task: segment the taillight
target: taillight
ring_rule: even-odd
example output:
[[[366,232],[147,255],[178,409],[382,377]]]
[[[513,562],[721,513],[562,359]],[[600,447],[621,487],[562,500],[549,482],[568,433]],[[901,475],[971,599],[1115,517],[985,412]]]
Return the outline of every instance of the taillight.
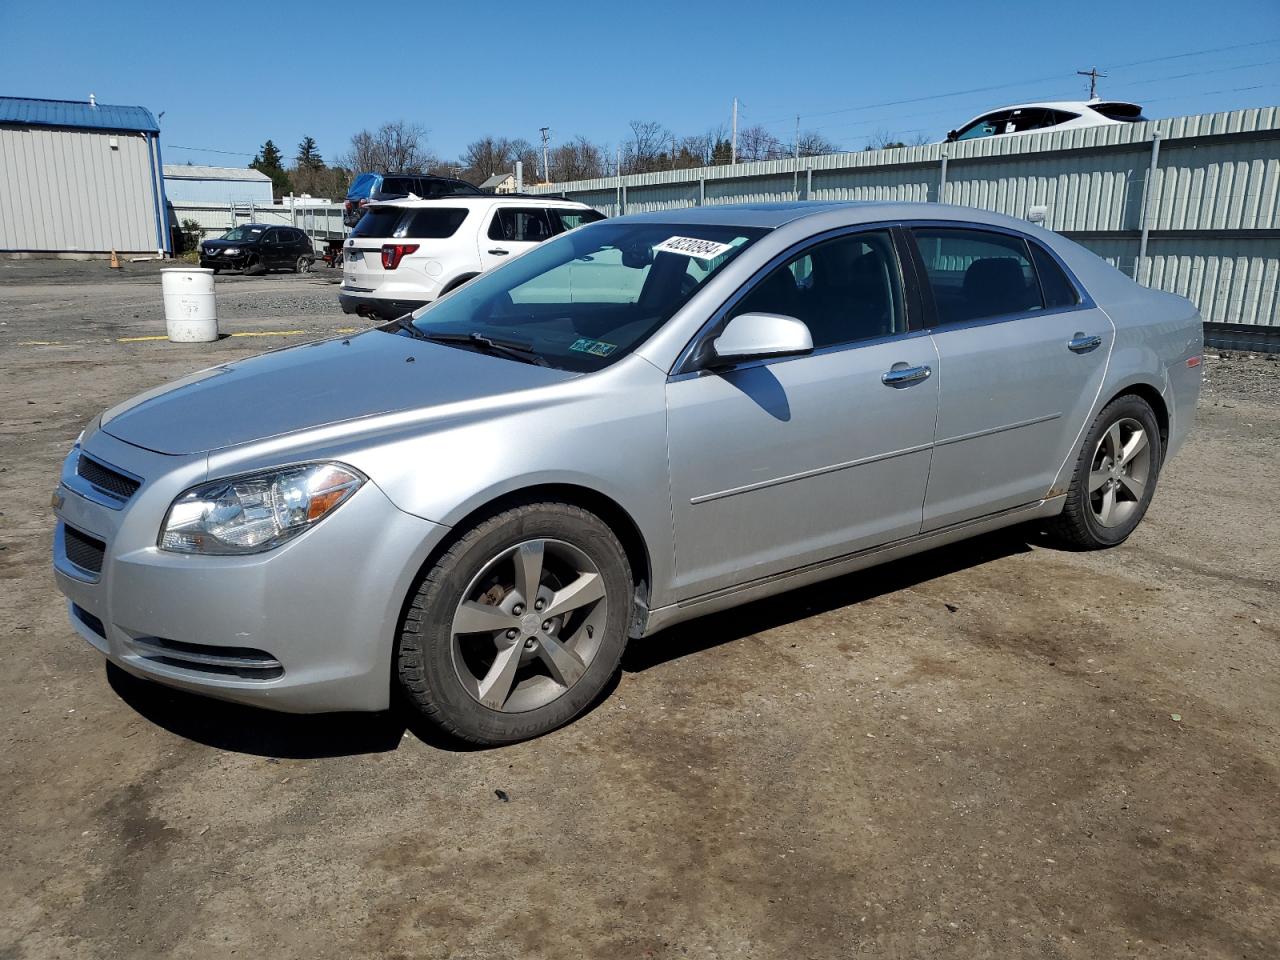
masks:
[[[405,255],[415,253],[419,248],[419,244],[388,244],[381,247],[381,258],[384,269],[393,270],[397,268]]]

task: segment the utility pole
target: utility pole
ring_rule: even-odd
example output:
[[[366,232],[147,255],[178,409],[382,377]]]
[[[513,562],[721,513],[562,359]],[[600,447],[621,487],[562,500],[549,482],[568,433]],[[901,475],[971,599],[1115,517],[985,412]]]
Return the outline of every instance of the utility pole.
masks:
[[[738,98],[734,97],[733,101],[732,116],[731,162],[731,165],[736,165],[737,153],[738,112]]]
[[[794,142],[793,191],[796,195],[796,199],[799,200],[798,176],[800,149],[799,143],[800,127],[800,115],[796,115],[795,137]]]
[[[548,152],[549,127],[543,126],[540,130],[542,141],[542,149],[544,169],[543,183],[550,183],[549,171]]]
[[[1097,83],[1098,79],[1107,77],[1107,75],[1097,71],[1096,66],[1093,66],[1090,71],[1076,71],[1078,75],[1090,77],[1090,92],[1089,99],[1093,100],[1097,98]]]

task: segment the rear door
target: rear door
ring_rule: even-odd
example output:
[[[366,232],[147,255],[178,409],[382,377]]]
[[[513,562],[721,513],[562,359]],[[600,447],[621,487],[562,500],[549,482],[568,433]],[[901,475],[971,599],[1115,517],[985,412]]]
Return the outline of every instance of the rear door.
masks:
[[[930,325],[939,360],[938,420],[922,526],[925,531],[1033,502],[1052,494],[1049,488],[1066,458],[1073,453],[1101,385],[1114,340],[1114,327],[1106,314],[1095,306],[1056,258],[1037,242],[1013,232],[955,223],[943,226],[923,225],[912,228],[924,291],[933,300]]]
[[[478,237],[478,251],[483,270],[489,270],[532,248],[552,235],[553,231],[547,208],[513,205],[498,205],[490,214],[487,225],[482,225]]]

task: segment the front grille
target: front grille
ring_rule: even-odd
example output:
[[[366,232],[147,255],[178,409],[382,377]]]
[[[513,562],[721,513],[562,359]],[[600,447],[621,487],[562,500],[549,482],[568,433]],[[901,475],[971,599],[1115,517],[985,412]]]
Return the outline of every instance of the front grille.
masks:
[[[77,474],[97,489],[106,494],[122,501],[128,501],[140,487],[140,482],[82,453],[77,464]]]
[[[283,665],[268,652],[251,648],[214,646],[175,641],[157,637],[138,637],[133,640],[133,644],[147,660],[190,671],[255,680],[273,680],[284,674]]]
[[[101,573],[106,547],[104,542],[69,526],[64,526],[64,546],[67,559],[73,564],[83,570],[96,574]]]

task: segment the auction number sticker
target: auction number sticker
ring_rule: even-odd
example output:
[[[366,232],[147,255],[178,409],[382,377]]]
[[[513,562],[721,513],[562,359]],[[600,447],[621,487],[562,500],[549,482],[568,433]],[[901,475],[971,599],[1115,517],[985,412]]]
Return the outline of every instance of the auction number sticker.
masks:
[[[665,252],[693,257],[702,260],[710,261],[735,248],[733,244],[723,243],[695,238],[675,236],[667,239],[653,248],[655,253]]]

